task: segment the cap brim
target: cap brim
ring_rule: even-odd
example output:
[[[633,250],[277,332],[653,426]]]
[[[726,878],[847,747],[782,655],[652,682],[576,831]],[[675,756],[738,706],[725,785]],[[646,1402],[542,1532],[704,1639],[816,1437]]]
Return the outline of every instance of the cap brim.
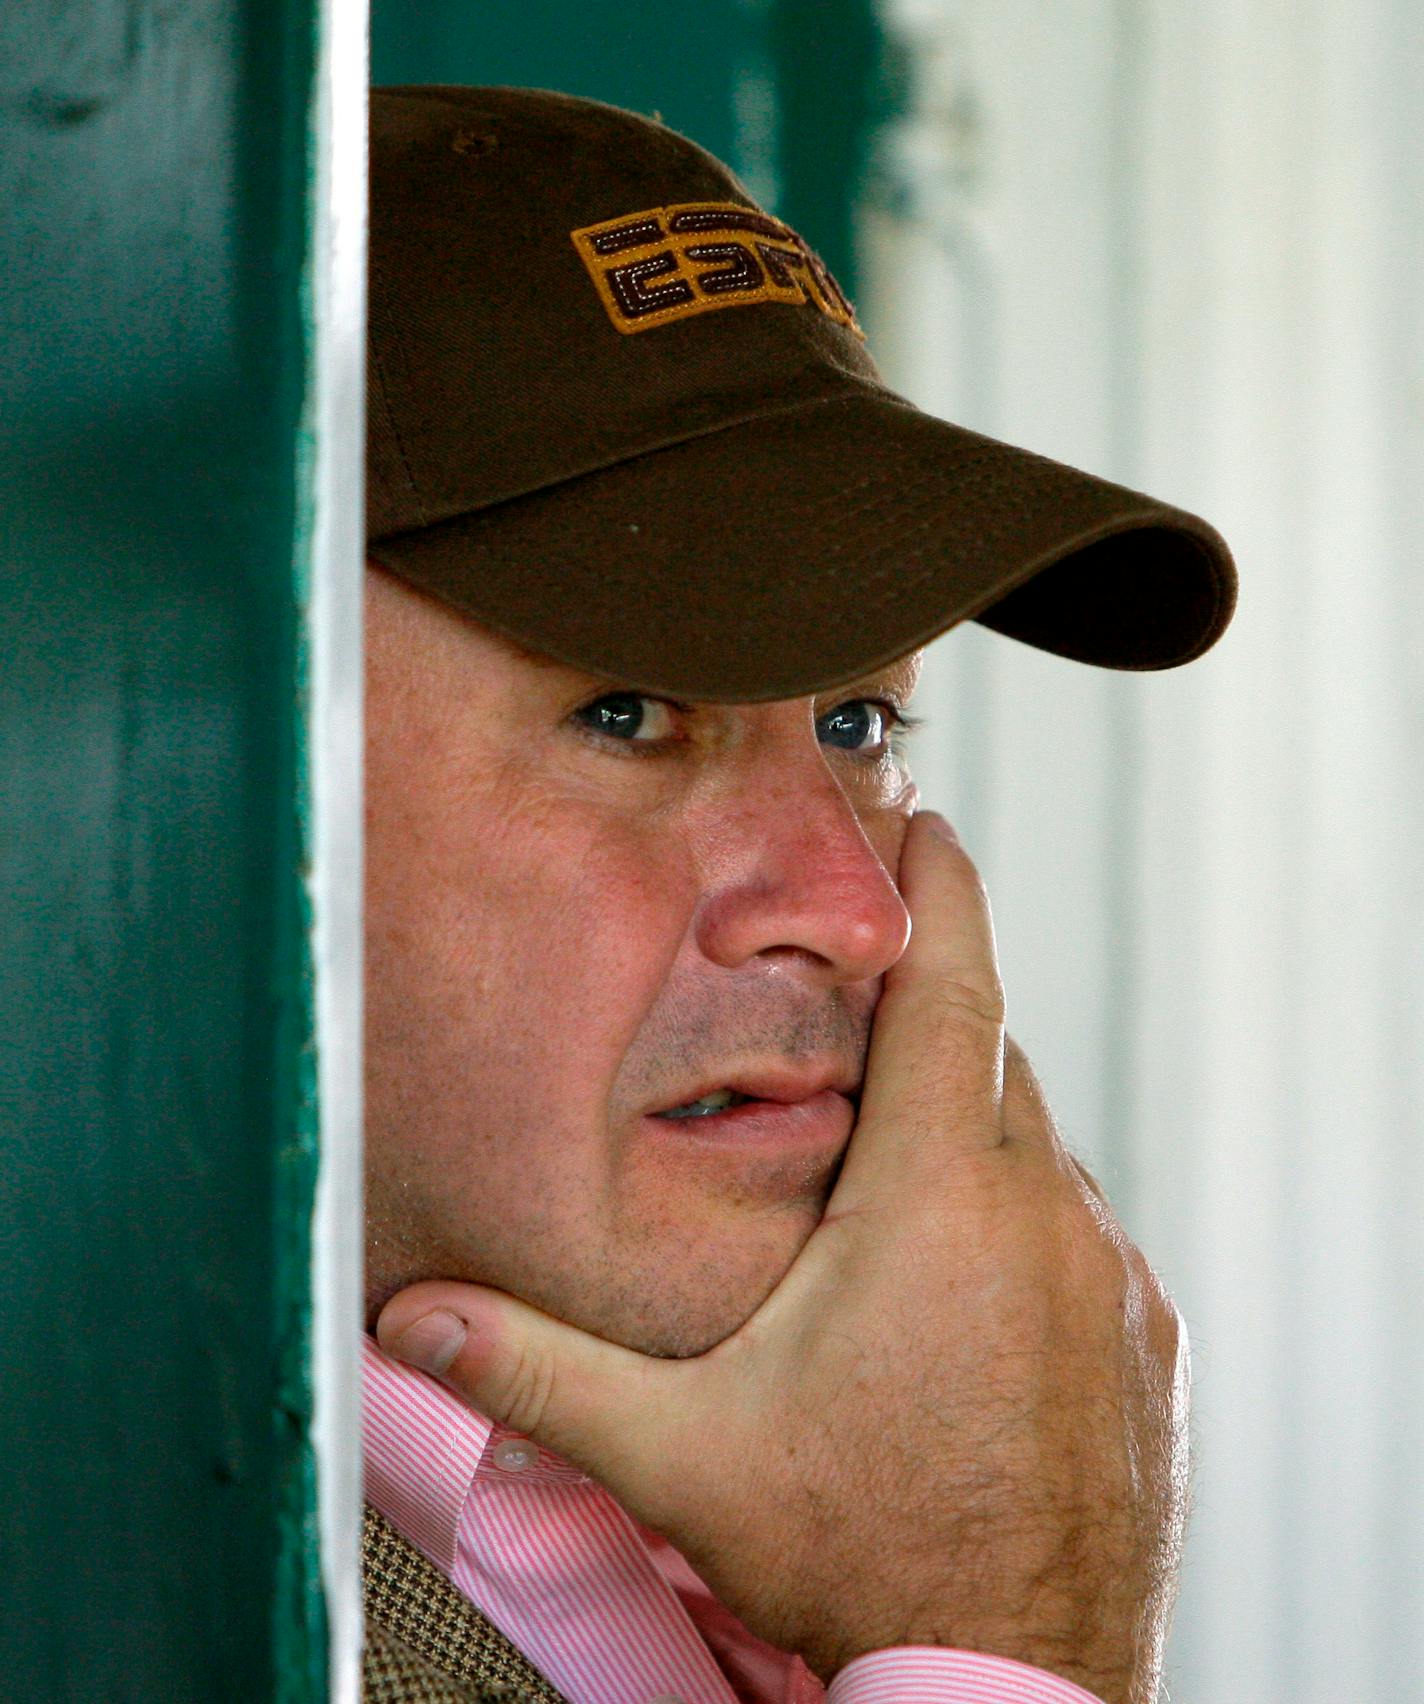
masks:
[[[851,681],[970,618],[1034,646],[1097,666],[1135,670],[1169,669],[1203,654],[1225,630],[1235,603],[1236,575],[1226,543],[1200,518],[1086,473],[938,420],[887,394],[868,389],[740,422],[449,521],[370,542],[371,558],[526,647],[610,680],[676,697],[740,703],[800,696]]]

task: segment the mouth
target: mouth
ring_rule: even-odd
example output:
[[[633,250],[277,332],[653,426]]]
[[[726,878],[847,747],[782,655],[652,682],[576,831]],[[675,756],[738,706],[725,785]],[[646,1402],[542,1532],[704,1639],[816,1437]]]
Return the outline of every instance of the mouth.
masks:
[[[654,1116],[670,1120],[698,1119],[716,1115],[739,1105],[749,1104],[754,1097],[729,1089],[719,1089],[680,1106],[670,1108]]]
[[[859,1101],[860,1072],[848,1064],[824,1060],[819,1063],[729,1066],[721,1076],[711,1073],[684,1085],[684,1099],[649,1113],[653,1117],[675,1120],[715,1117],[752,1102],[784,1107],[812,1100],[830,1092],[855,1104]]]
[[[851,1071],[824,1069],[813,1071],[799,1069],[735,1074],[730,1081],[689,1085],[684,1100],[645,1115],[652,1124],[698,1139],[699,1144],[721,1138],[736,1144],[789,1143],[823,1149],[844,1146],[858,1111],[859,1079]]]

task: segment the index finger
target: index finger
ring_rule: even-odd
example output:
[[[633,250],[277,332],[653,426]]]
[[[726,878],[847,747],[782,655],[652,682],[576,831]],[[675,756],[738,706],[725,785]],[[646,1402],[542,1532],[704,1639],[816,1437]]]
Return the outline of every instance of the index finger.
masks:
[[[1002,1101],[1004,1082],[1005,1004],[988,897],[977,870],[944,818],[923,810],[911,820],[901,860],[900,889],[912,919],[910,943],[899,961],[887,972],[874,1022],[859,1116],[835,1194],[853,1195],[858,1185],[909,1163],[909,1157],[931,1147],[938,1157],[996,1147],[1002,1139]]]

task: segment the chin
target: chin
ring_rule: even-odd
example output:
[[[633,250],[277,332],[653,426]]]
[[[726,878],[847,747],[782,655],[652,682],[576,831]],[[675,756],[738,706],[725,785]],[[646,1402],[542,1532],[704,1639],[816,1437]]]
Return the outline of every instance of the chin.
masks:
[[[714,1322],[708,1321],[651,1322],[634,1327],[624,1336],[613,1339],[646,1355],[663,1358],[692,1358],[707,1352],[735,1333],[755,1311],[754,1306],[731,1318]]]
[[[739,1331],[781,1281],[809,1237],[812,1224],[789,1245],[736,1252],[705,1252],[702,1260],[690,1259],[685,1249],[656,1268],[627,1276],[602,1292],[601,1305],[589,1308],[584,1290],[579,1311],[586,1317],[572,1321],[605,1338],[648,1355],[666,1358],[690,1358],[706,1352]]]

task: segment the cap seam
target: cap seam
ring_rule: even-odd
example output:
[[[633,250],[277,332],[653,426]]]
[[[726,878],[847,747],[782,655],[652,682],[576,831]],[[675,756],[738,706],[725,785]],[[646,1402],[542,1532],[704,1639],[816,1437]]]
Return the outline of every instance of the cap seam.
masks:
[[[803,397],[772,408],[762,408],[717,421],[713,425],[629,454],[620,455],[561,475],[556,479],[411,526],[369,537],[368,544],[391,543],[415,533],[458,522],[473,516],[492,513],[507,505],[551,493],[572,483],[756,421],[770,420],[855,398],[868,392],[878,399],[892,402],[910,412],[923,412],[884,385],[858,379],[831,393],[808,399]]]

